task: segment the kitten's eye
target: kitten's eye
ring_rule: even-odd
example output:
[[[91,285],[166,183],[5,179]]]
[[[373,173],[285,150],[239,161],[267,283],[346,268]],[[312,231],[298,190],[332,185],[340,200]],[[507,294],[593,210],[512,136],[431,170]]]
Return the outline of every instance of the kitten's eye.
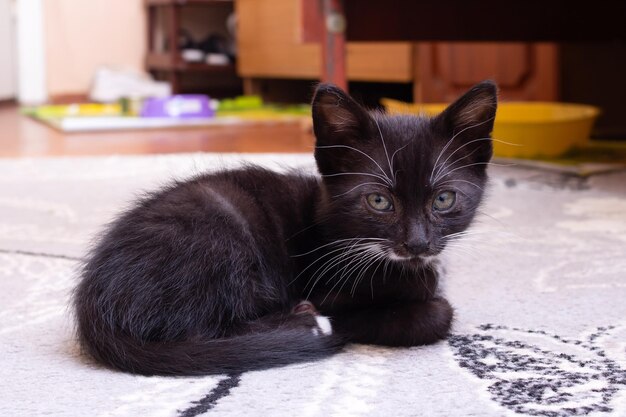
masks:
[[[369,206],[378,211],[389,211],[393,209],[393,205],[389,199],[382,195],[377,193],[373,193],[366,196]]]
[[[450,209],[454,205],[456,198],[456,193],[451,191],[445,191],[438,194],[435,199],[433,203],[433,208],[438,211],[445,211]]]

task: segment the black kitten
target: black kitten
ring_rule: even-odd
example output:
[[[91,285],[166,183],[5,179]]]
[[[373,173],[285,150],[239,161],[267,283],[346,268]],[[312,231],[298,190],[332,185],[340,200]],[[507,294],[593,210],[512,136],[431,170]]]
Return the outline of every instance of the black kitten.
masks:
[[[454,312],[437,291],[437,257],[448,241],[462,235],[471,222],[482,197],[488,162],[492,154],[491,133],[496,109],[496,86],[485,81],[472,89],[435,118],[386,115],[365,110],[342,91],[330,85],[319,85],[313,101],[313,120],[317,143],[315,157],[322,178],[301,173],[281,174],[253,166],[203,175],[177,183],[144,198],[110,226],[86,263],[74,297],[80,343],[98,362],[129,372],[145,374],[209,374],[256,369],[321,358],[339,350],[347,341],[403,346],[432,343],[447,335]]]

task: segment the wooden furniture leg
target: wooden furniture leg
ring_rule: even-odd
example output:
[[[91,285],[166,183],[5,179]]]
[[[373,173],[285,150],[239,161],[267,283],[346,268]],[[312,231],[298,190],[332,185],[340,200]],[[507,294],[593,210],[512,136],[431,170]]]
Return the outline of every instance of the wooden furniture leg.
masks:
[[[343,11],[343,4],[342,0],[320,0],[323,12],[323,16],[324,38],[322,44],[323,65],[322,74],[322,81],[332,83],[347,91],[345,33],[346,23]]]

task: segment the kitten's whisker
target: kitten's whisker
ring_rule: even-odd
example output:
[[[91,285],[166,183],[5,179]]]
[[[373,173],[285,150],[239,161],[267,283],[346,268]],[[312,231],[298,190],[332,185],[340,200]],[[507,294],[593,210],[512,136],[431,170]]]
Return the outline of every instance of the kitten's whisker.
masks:
[[[457,232],[451,234],[442,236],[441,239],[445,241],[446,240],[455,238],[464,236],[465,235],[464,232]]]
[[[399,148],[392,154],[391,161],[391,166],[393,170],[394,164],[394,160],[396,156],[396,154],[407,147],[411,142],[409,142],[403,146]],[[394,170],[393,172],[394,172],[393,176],[395,182],[395,175],[397,171]]]
[[[501,225],[503,226],[507,226],[507,225],[503,223],[500,219],[498,219],[487,213],[482,210],[477,210],[476,212],[483,216],[490,218],[490,219],[495,221]]]
[[[483,137],[485,138],[480,138],[472,140],[463,144],[455,149],[454,151],[450,153],[446,159],[440,164],[439,165],[439,169],[436,174],[435,172],[435,178],[449,159],[456,153],[467,146],[471,145],[473,143],[480,141],[489,141],[492,139],[489,137]],[[474,153],[476,150],[475,148]]]
[[[523,147],[524,145],[519,143],[515,143],[509,142],[494,138],[490,138],[492,139],[492,141],[508,145],[512,146]]]
[[[458,162],[459,162],[464,159],[471,157],[473,154],[479,150],[479,148],[477,148],[473,150],[473,151],[466,155],[460,157],[450,164],[446,166],[445,161],[443,162],[435,174],[435,179],[434,177],[433,183],[437,183],[441,176],[441,173],[448,169],[452,167]]]
[[[300,230],[289,237],[290,238],[285,239],[285,242],[287,242],[296,236],[316,226],[318,226],[318,224],[317,222],[313,222],[313,223],[306,227]]]
[[[322,277],[325,272],[331,267],[335,265],[339,264],[346,255],[346,251],[350,251],[352,249],[344,247],[342,252],[333,256],[325,261],[310,277],[303,289],[306,289],[313,280],[313,283],[306,298],[307,299],[309,298],[314,288]],[[322,273],[319,272],[322,271]]]
[[[393,177],[393,171],[391,163],[387,149],[378,121],[374,116],[373,119],[376,124],[380,137],[387,160],[390,171],[390,173]],[[393,183],[391,184],[392,186],[394,182],[395,184],[395,178],[393,178]]]
[[[318,273],[317,271],[312,277],[315,277],[315,281],[311,287],[309,292],[306,298],[309,298],[318,282],[326,275],[328,271],[332,270],[338,267],[341,263],[345,263],[344,267],[340,267],[325,281],[327,286],[338,273],[346,268],[354,262],[358,262],[362,255],[363,249],[348,254],[344,256],[339,256],[332,262],[322,271]]]
[[[465,240],[460,241],[458,240],[454,240],[446,243],[446,248],[463,248],[469,251],[474,251],[480,253],[481,246],[486,246],[490,243],[486,241],[481,242],[475,240],[471,241]],[[479,247],[476,246],[479,245]]]
[[[392,261],[389,259],[388,254],[387,252],[386,255],[383,259],[383,265],[384,265],[382,273],[382,277],[383,285],[385,285],[389,266]]]
[[[473,234],[487,233],[486,232],[474,230],[470,231],[467,230],[459,232],[453,233],[441,237],[442,240],[456,238]]]
[[[349,278],[359,267],[362,264],[368,261],[370,258],[364,256],[364,257],[355,264],[350,270],[346,270],[342,276],[345,274],[345,276]],[[377,248],[373,246],[369,246],[371,247],[365,249],[362,255],[366,255],[377,252]]]
[[[452,236],[448,239],[443,240],[438,247],[442,250],[445,248],[454,250],[455,249],[460,249],[466,252],[469,252],[477,254],[481,254],[483,249],[493,248],[494,249],[500,247],[491,240],[484,240],[476,239],[475,236],[479,236],[479,234],[460,234],[458,235]],[[459,237],[464,239],[458,241]],[[490,237],[493,237],[493,234],[489,234]]]
[[[483,254],[474,251],[474,252],[470,250],[466,247],[460,246],[453,246],[449,248],[453,251],[458,253],[454,255],[462,254],[471,258],[472,259],[480,258]]]
[[[468,235],[464,240],[464,242],[473,243],[478,243],[486,245],[491,245],[494,247],[499,247],[499,246],[495,239],[499,238],[508,241],[512,241],[516,242],[523,241],[529,241],[529,239],[516,233],[500,230],[492,230],[482,234]],[[484,239],[476,239],[479,238],[486,238]]]
[[[488,235],[470,235],[456,236],[446,240],[442,241],[448,246],[452,244],[460,244],[478,246],[483,247],[487,246],[496,247],[498,246],[488,239],[483,238],[489,236],[493,239],[493,232]]]
[[[370,156],[366,153],[356,148],[346,145],[325,145],[323,146],[316,146],[317,149],[336,148],[345,148],[353,150],[357,152],[358,152],[371,160],[380,170],[391,186],[393,182],[391,179],[379,164]]]
[[[471,237],[461,240],[457,239],[453,239],[449,241],[446,242],[446,247],[448,247],[461,246],[469,248],[470,250],[474,250],[478,249],[477,246],[478,245],[482,246],[483,243],[488,243],[488,241],[481,241]]]
[[[474,128],[494,120],[495,116],[472,126],[468,126],[452,136],[451,138],[442,149],[439,154],[433,166],[430,177],[430,181],[432,184],[432,178],[434,174],[435,167],[436,167],[440,159],[456,137],[463,133],[469,129]]]
[[[350,253],[345,256],[338,258],[336,262],[328,267],[323,271],[318,274],[320,278],[326,276],[327,278],[325,284],[328,285],[333,281],[337,274],[343,274],[344,271],[356,262],[360,262],[362,256],[365,252],[366,248],[361,248]],[[332,275],[327,276],[328,272],[334,270]]]
[[[477,213],[494,221],[500,225],[501,226],[507,228],[511,227],[510,226],[501,220],[497,218],[496,218],[491,215],[487,213],[482,210],[477,210]]]
[[[368,258],[368,262],[364,263],[357,274],[356,278],[354,281],[350,292],[351,296],[354,296],[356,289],[364,277],[368,269],[376,262],[381,258],[381,254],[375,252],[373,258]]]
[[[334,250],[323,255],[316,259],[312,262],[297,275],[289,284],[290,285],[298,279],[307,270],[317,263],[321,261],[325,258],[327,258],[316,271],[316,272],[321,268],[322,268],[330,262],[332,262],[346,250],[346,246],[342,246],[341,248]],[[311,276],[304,287],[305,290],[315,275],[315,273],[311,275]],[[336,252],[341,252],[337,255]]]
[[[345,285],[350,279],[350,278],[353,274],[360,266],[365,264],[371,258],[363,257],[360,261],[356,261],[358,262],[348,271],[345,271],[340,278],[338,282],[342,281],[342,284],[338,291],[338,292],[333,301],[333,303],[337,296],[341,292]],[[377,247],[375,252],[379,252],[379,250]],[[345,273],[345,279],[342,280],[342,279]]]
[[[356,293],[356,289],[360,286],[361,282],[365,279],[367,271],[376,263],[378,259],[377,258],[373,258],[369,260],[369,262],[362,267],[354,282],[350,293],[353,298]]]
[[[459,236],[476,235],[490,235],[495,234],[516,235],[513,233],[497,229],[479,228],[474,228],[476,229],[462,231],[460,232],[450,234],[443,237],[444,238],[448,238],[446,237],[461,235]]]
[[[418,274],[422,283],[424,287],[428,292],[430,296],[430,297],[434,297],[434,295],[427,284],[425,274],[425,269],[420,268],[418,272]]]
[[[484,231],[486,233],[497,234],[499,235],[511,237],[518,239],[522,241],[528,241],[529,239],[528,237],[518,233],[509,230],[495,229],[489,229]],[[512,226],[484,212],[479,210],[478,213],[495,222],[501,227],[505,229],[510,229]],[[478,220],[481,221],[480,217]],[[486,224],[485,222],[481,224]]]
[[[368,243],[363,243],[355,242],[351,244],[345,244],[341,246],[341,248],[333,250],[327,253],[329,254],[336,253],[332,257],[326,260],[311,276],[315,276],[320,269],[324,268],[324,266],[330,262],[332,262],[336,259],[341,258],[368,246]],[[326,255],[318,257],[318,259],[322,259]],[[338,255],[337,252],[341,252]],[[317,260],[313,262],[314,264]]]
[[[330,284],[337,275],[340,274],[339,279],[340,281],[343,276],[348,268],[355,262],[359,261],[364,249],[363,250],[353,253],[350,257],[346,257],[348,261],[326,280],[326,285]],[[345,259],[340,260],[343,262]]]
[[[349,278],[351,273],[347,273],[347,268],[352,265],[353,262],[355,262],[355,258],[353,258],[351,262],[335,273],[327,282],[328,284],[340,271],[341,273],[339,278],[335,283],[330,289],[320,304],[323,304],[333,291],[339,283],[343,282],[345,283]],[[356,259],[356,265],[361,264],[364,260],[359,256],[365,255],[373,248],[369,248],[358,254],[360,259]],[[369,258],[364,258],[366,260]],[[355,268],[353,267],[351,271]],[[340,288],[339,292],[342,290]]]
[[[389,256],[389,253],[387,251],[386,256],[384,261],[383,278],[383,282],[384,284],[387,275],[387,271],[390,263],[391,261],[388,256]]]
[[[356,189],[357,188],[366,185],[381,185],[380,183],[376,182],[364,182],[366,183],[362,183],[354,187],[348,191],[337,195],[333,195],[332,198],[337,198],[350,193]]]
[[[339,256],[337,260],[326,267],[323,271],[318,274],[319,269],[311,276],[313,277],[317,276],[307,295],[306,299],[309,299],[310,295],[311,295],[314,288],[320,280],[326,273],[328,270],[333,268],[341,263],[344,259],[343,257]],[[366,247],[357,249],[347,257],[350,259],[348,265],[355,261],[358,263],[361,255],[369,250],[369,247]],[[337,270],[332,277],[334,277],[338,272]],[[354,250],[351,247],[350,250]]]
[[[345,259],[352,259],[349,263],[355,258],[372,246],[374,244],[368,242],[364,243],[355,242],[352,245],[346,244],[340,249],[330,252],[344,251],[335,255],[328,259],[312,274],[304,288],[306,289],[311,281],[315,279],[307,298],[309,297],[312,291],[315,286],[328,270],[333,268]]]
[[[366,250],[368,249],[371,244],[359,244],[357,248],[353,245],[347,249],[345,256],[340,257],[336,265],[347,260],[347,262],[342,269],[340,267],[340,271],[344,270],[349,265],[357,258]],[[327,279],[326,284],[329,284],[332,279],[339,271],[336,271],[331,277]],[[319,274],[322,276],[325,275],[327,271],[332,268],[327,268]]]
[[[379,247],[379,243],[370,243],[366,245],[368,246],[363,247],[363,252],[360,254],[365,255],[366,255],[370,253],[375,252],[377,251]],[[352,272],[352,270],[350,270],[344,269],[344,271],[341,276],[347,275],[349,276]]]
[[[476,184],[472,182],[467,180],[455,179],[450,179],[452,180],[448,180],[438,184],[441,185],[454,182],[460,182],[467,183],[474,186],[484,192],[484,189]]]
[[[457,188],[456,187],[456,191],[460,192],[462,194],[467,197],[469,198],[467,199],[471,199],[471,198],[468,194],[461,190]],[[442,184],[437,184],[440,185]]]
[[[333,299],[333,303],[344,288],[345,284],[349,281],[353,271],[360,265],[368,260],[368,258],[364,257],[356,261],[355,265],[352,266],[349,271],[346,269],[344,269],[341,275],[335,284],[330,290],[328,296],[333,290],[337,284],[341,283],[341,285]]]
[[[348,241],[361,241],[368,240],[381,241],[386,240],[388,239],[378,238],[346,238],[342,239],[338,239],[326,244],[320,246],[314,249],[304,253],[293,255],[290,256],[293,257],[299,257],[307,255],[312,253],[325,247],[335,244],[337,244]]]
[[[374,293],[373,280],[375,276],[377,271],[387,258],[386,253],[382,253],[377,256],[379,256],[378,261],[383,260],[383,262],[378,262],[378,264],[372,273],[370,279],[370,285],[372,300],[374,300]],[[383,274],[383,278],[384,280],[384,276]]]
[[[453,172],[463,169],[474,166],[485,165],[500,166],[504,167],[513,166],[516,164],[502,164],[490,162],[477,162],[475,163],[467,164],[460,167],[455,168],[442,174],[438,179],[442,178],[452,173]]]
[[[461,246],[473,251],[482,251],[489,248],[494,249],[500,246],[486,240],[478,240],[474,238],[467,238],[462,240],[455,239],[446,241],[445,246],[446,248],[450,248],[457,247]]]
[[[455,255],[459,260],[466,262],[474,262],[480,259],[481,258],[474,255],[460,252],[456,252]]]
[[[308,226],[300,230],[289,237],[289,238],[285,239],[285,242],[287,242],[294,238],[296,236],[310,229],[323,223],[324,223],[324,221],[328,220],[328,216],[323,216],[320,218],[317,219],[319,220],[314,221]]]
[[[369,173],[355,172],[341,172],[343,173],[327,174],[321,176],[325,178],[327,177],[331,177],[347,175],[358,175],[369,176],[377,178],[386,183],[384,184],[379,184],[384,187],[391,186],[392,186],[385,177],[381,176],[381,175]]]
[[[336,249],[334,249],[324,254],[317,258],[313,261],[306,267],[291,281],[290,281],[288,285],[290,285],[296,281],[300,276],[315,264],[325,258],[339,251],[345,250],[347,246],[346,244],[343,244],[340,248]],[[317,250],[321,249],[321,247],[316,249],[312,251],[308,252],[309,253],[315,252]],[[301,255],[297,255],[300,256],[305,255],[303,254]],[[330,242],[333,243],[338,243],[336,242]],[[329,244],[325,245],[323,246],[329,246],[327,245]]]

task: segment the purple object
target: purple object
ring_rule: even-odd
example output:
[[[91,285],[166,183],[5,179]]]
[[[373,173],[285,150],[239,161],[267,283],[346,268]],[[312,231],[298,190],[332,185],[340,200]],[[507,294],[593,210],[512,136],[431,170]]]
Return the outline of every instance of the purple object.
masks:
[[[209,118],[214,116],[214,111],[211,107],[209,97],[205,95],[188,95],[176,95],[165,98],[150,98],[144,101],[140,117],[182,118]]]

